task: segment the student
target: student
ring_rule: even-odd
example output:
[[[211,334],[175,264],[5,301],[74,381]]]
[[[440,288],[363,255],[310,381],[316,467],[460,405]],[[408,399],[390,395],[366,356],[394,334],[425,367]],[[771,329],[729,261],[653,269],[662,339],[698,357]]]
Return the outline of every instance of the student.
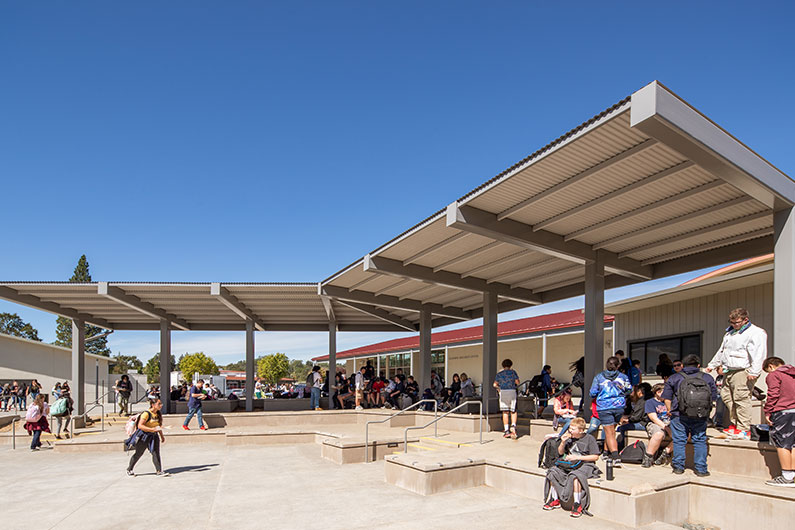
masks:
[[[415,380],[413,376],[409,375],[406,382],[405,387],[405,391],[407,395],[412,399],[412,403],[416,403],[419,398],[419,385]]]
[[[618,450],[621,451],[625,446],[626,432],[635,430],[640,431],[644,431],[647,420],[645,413],[646,391],[644,385],[635,385],[630,395],[630,399],[625,408],[625,414],[621,419],[620,426],[616,428]]]
[[[362,366],[355,376],[355,410],[360,411],[364,409],[361,404],[364,397],[365,379],[366,366]]]
[[[188,424],[194,415],[197,415],[200,430],[206,430],[205,424],[203,423],[202,412],[202,401],[207,398],[203,391],[204,380],[199,379],[190,389],[189,394],[188,409],[188,413],[183,423],[183,430],[189,430]]]
[[[461,372],[461,387],[460,391],[462,397],[475,397],[475,390],[473,380],[469,378],[465,372]]]
[[[321,410],[320,403],[322,383],[322,378],[320,374],[320,367],[316,365],[312,367],[312,383],[310,391],[310,410]]]
[[[450,398],[453,403],[453,407],[457,407],[460,403],[461,393],[461,380],[459,374],[455,373],[450,387]]]
[[[664,381],[674,373],[673,364],[668,355],[663,353],[659,355],[658,359],[658,363],[656,367],[655,373],[662,378]]]
[[[765,418],[770,426],[770,441],[777,450],[782,474],[766,482],[766,485],[795,488],[795,367],[786,364],[780,357],[769,357],[762,364],[763,371],[767,373],[766,380],[768,391],[764,409]]]
[[[433,394],[436,398],[440,397],[444,388],[444,386],[438,374],[435,370],[431,370],[431,380],[430,387]]]
[[[555,465],[547,471],[544,495],[546,502],[543,507],[544,510],[553,510],[561,507],[561,502],[566,503],[573,499],[573,504],[570,515],[576,518],[587,512],[590,502],[588,484],[588,479],[599,477],[600,473],[595,464],[599,457],[598,445],[593,437],[585,433],[586,425],[584,418],[574,418],[570,423],[568,433],[561,438],[558,447],[558,453],[561,457]]]
[[[631,365],[630,360],[626,358],[623,350],[617,350],[614,355],[618,358],[620,362],[618,370],[629,377],[630,373]]]
[[[7,382],[3,387],[0,394],[0,398],[2,405],[0,410],[9,412],[10,408],[8,404],[10,400],[13,407],[13,400],[11,394],[11,385]]]
[[[52,417],[56,419],[57,425],[55,439],[62,439],[60,435],[63,428],[66,437],[69,438],[69,434],[68,432],[73,410],[73,401],[69,392],[64,392],[60,391],[58,399],[66,399],[66,410],[61,414],[53,414]]]
[[[384,407],[384,395],[383,390],[387,387],[385,382],[382,377],[378,377],[372,382],[371,391],[368,395],[368,401],[371,405],[375,407],[379,406]],[[410,379],[413,381],[413,378]]]
[[[548,404],[548,396],[552,390],[551,365],[544,365],[541,374],[533,378],[538,380],[538,385],[536,390],[538,402],[538,409],[537,416],[541,417]]]
[[[40,383],[35,379],[33,379],[29,387],[28,396],[29,394],[30,399],[35,401],[36,397],[38,396],[41,391],[42,387]]]
[[[32,451],[38,451],[42,445],[40,438],[42,432],[50,432],[49,424],[47,420],[47,415],[49,411],[49,406],[44,400],[44,395],[39,394],[27,410],[26,417],[26,422],[24,426],[28,433],[33,436],[30,447]]]
[[[632,361],[632,366],[629,374],[630,382],[634,387],[641,384],[642,380],[642,373],[640,367],[640,360],[636,359]]]
[[[388,402],[392,409],[400,409],[399,396],[404,393],[405,387],[399,375],[396,374],[394,378],[393,377],[394,384],[393,388],[386,397],[386,401]]]
[[[160,444],[166,442],[162,428],[162,403],[160,399],[149,399],[150,408],[139,416],[136,430],[133,434],[124,444],[128,447],[135,447],[135,452],[131,457],[126,472],[128,476],[135,476],[134,467],[147,448],[152,455],[152,460],[156,470],[156,475],[161,476],[169,475],[162,471],[160,452]]]
[[[615,356],[610,356],[606,362],[606,370],[600,373],[594,378],[590,390],[590,398],[596,398],[597,409],[600,423],[605,432],[605,442],[610,454],[609,455],[614,467],[621,467],[616,437],[616,426],[620,423],[626,404],[626,396],[630,393],[632,388],[626,375],[618,371],[620,360]]]
[[[669,425],[673,441],[673,459],[672,463],[673,473],[678,474],[684,473],[686,444],[689,436],[693,446],[695,474],[700,477],[705,477],[710,475],[707,468],[707,441],[706,432],[709,408],[712,401],[717,400],[717,389],[713,378],[708,374],[701,372],[699,357],[694,354],[689,354],[683,361],[684,367],[682,371],[674,374],[668,378],[661,396],[671,414],[671,420]],[[695,416],[690,412],[684,410],[684,405],[679,403],[678,396],[679,387],[685,382],[687,378],[699,378],[706,383],[710,395],[704,397],[707,415],[702,418]]]
[[[581,357],[569,365],[569,370],[573,373],[571,386],[581,389],[581,398],[578,407],[579,412],[582,412],[584,404],[584,385],[585,381],[584,376],[584,356]]]
[[[496,379],[493,385],[499,392],[499,398],[500,410],[502,411],[504,428],[504,437],[517,438],[516,427],[518,416],[516,405],[517,405],[517,387],[520,383],[518,375],[512,368],[512,362],[509,358],[502,361],[502,370],[496,375]]]
[[[119,409],[119,414],[129,416],[130,412],[128,409],[129,400],[132,389],[132,385],[127,374],[123,374],[115,383],[114,389],[117,393],[117,402]]]
[[[557,428],[558,425],[563,425],[558,436],[563,436],[569,428],[571,421],[576,417],[577,413],[572,402],[572,390],[570,385],[553,400],[553,406],[555,417],[553,424],[553,428]]]
[[[652,391],[653,397],[645,402],[644,410],[647,418],[646,431],[649,437],[649,443],[642,462],[642,467],[647,468],[656,465],[666,465],[671,462],[673,447],[670,443],[655,461],[654,457],[666,435],[670,433],[669,422],[670,424],[670,414],[665,404],[662,400],[662,395],[665,385],[660,382],[652,387]]]

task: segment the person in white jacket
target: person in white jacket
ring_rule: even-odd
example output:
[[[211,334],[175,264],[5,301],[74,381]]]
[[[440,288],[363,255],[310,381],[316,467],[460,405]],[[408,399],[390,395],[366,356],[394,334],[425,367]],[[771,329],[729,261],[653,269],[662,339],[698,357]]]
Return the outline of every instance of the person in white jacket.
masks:
[[[720,395],[730,415],[731,423],[723,432],[737,438],[750,439],[751,412],[752,408],[751,401],[752,390],[757,379],[762,371],[762,364],[767,355],[767,334],[763,329],[750,322],[748,311],[743,308],[736,308],[729,313],[729,324],[720,347],[708,365],[706,371],[718,370],[725,376]]]

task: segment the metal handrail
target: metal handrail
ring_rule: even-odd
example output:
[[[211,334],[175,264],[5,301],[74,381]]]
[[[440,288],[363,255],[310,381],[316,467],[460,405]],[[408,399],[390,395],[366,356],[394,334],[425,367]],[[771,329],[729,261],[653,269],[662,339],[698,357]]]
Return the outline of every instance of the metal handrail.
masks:
[[[434,403],[434,409],[435,417],[438,417],[438,402],[434,399],[423,399],[400,411],[382,420],[375,420],[366,422],[365,437],[365,463],[369,463],[369,425],[372,424],[383,423],[412,409],[423,403]],[[438,427],[435,431],[435,436],[438,436]]]
[[[407,427],[404,433],[404,453],[408,453],[408,431],[413,430],[419,430],[424,429],[444,418],[459,409],[465,406],[469,406],[472,402],[465,402],[428,423],[422,426],[417,426]],[[479,444],[483,443],[482,437],[483,427],[483,405],[482,401],[478,401],[477,403],[479,407],[479,426],[480,430],[479,439]]]

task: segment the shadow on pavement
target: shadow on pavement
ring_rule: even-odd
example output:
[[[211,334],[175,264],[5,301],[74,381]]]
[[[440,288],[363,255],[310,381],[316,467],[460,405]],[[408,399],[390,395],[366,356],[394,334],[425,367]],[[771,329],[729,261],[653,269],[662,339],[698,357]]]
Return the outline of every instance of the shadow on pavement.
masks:
[[[197,472],[206,471],[213,467],[220,465],[218,464],[204,464],[206,465],[187,466],[177,467],[164,470],[170,474],[174,474],[186,472]]]

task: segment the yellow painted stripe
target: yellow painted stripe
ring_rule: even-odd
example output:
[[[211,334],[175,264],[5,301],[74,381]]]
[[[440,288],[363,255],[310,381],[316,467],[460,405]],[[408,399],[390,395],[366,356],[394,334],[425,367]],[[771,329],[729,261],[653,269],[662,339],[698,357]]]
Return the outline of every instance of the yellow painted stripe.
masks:
[[[465,443],[453,442],[430,437],[420,437],[421,440],[431,441],[431,442],[447,444],[452,445],[458,447],[471,447],[471,444]]]
[[[440,449],[424,446],[417,444],[409,443],[409,447],[419,448],[417,449],[433,451],[437,451]]]

